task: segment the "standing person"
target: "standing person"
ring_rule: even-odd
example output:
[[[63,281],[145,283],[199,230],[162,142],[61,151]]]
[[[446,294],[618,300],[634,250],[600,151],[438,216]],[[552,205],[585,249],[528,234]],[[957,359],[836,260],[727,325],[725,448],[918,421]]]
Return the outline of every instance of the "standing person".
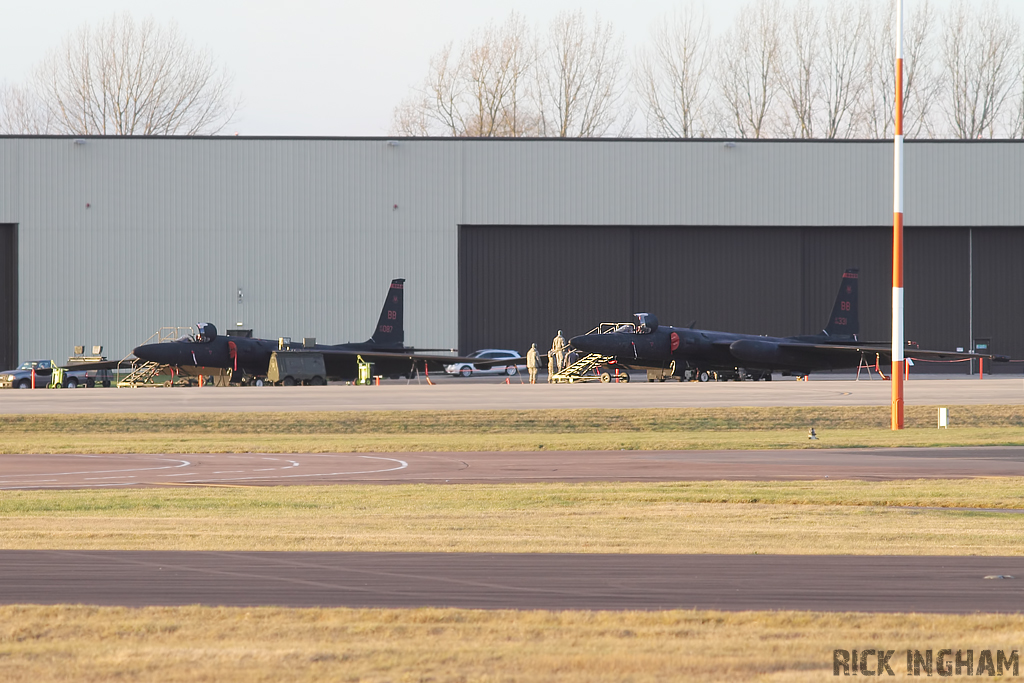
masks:
[[[561,330],[559,330],[552,343],[552,348],[551,350],[555,357],[556,368],[559,372],[565,368],[565,355],[567,347],[567,343],[563,335]]]
[[[556,357],[554,347],[547,353],[548,363],[548,383],[554,383],[554,375],[558,372],[556,364]]]
[[[529,378],[530,384],[536,384],[536,378],[538,371],[541,366],[540,355],[535,342],[533,344],[527,354],[527,366],[529,374]]]
[[[568,347],[565,356],[565,369],[569,368],[579,360],[579,355],[574,348]]]

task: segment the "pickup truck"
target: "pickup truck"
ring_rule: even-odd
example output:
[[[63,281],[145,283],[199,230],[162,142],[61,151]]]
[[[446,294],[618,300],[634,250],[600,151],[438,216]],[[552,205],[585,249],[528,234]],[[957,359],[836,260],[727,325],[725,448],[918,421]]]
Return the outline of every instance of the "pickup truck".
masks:
[[[0,389],[7,388],[18,388],[25,389],[32,388],[32,374],[35,369],[35,388],[47,388],[52,379],[54,367],[59,367],[50,360],[34,360],[22,363],[17,369],[0,372]],[[80,386],[91,387],[100,384],[105,387],[110,387],[114,374],[109,370],[77,370],[67,369],[64,374],[64,378],[60,388],[76,388]]]

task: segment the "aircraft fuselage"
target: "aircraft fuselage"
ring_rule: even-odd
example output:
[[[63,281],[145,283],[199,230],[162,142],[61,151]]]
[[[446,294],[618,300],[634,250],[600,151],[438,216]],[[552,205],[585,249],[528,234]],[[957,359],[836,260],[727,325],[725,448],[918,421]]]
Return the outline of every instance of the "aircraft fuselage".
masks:
[[[665,368],[674,362],[676,367],[718,371],[734,370],[740,368],[801,374],[823,370],[857,366],[860,359],[856,354],[826,354],[798,351],[781,345],[796,339],[749,335],[660,325],[656,330],[647,333],[627,332],[615,332],[577,336],[571,339],[570,345],[583,354],[594,353],[615,358],[617,362],[634,367]],[[816,339],[819,344],[826,340]]]
[[[144,345],[134,349],[133,353],[140,359],[185,369],[187,374],[201,374],[204,368],[217,368],[259,377],[266,376],[272,355],[281,346],[277,340],[218,336],[207,342],[179,341]],[[405,355],[405,347],[389,348],[366,343],[350,343],[335,345],[316,345],[306,348],[296,344],[289,349],[309,351],[345,350],[373,354],[374,372],[386,376],[405,375],[411,371],[411,363]],[[358,373],[356,357],[329,358],[328,367],[329,380],[354,380]],[[394,359],[386,357],[390,353],[397,354]],[[199,372],[193,372],[191,368],[197,368]]]
[[[858,269],[852,268],[844,272],[833,307],[825,326],[819,334],[782,337],[762,336],[659,325],[656,317],[648,313],[635,314],[636,322],[606,333],[593,333],[572,338],[570,345],[582,353],[606,356],[623,365],[644,368],[674,368],[676,375],[683,376],[682,369],[701,370],[700,379],[706,379],[704,371],[742,375],[741,368],[768,379],[772,370],[788,374],[805,375],[815,371],[854,368],[864,361],[877,362],[891,359],[891,343],[858,341],[859,316],[858,307]],[[926,360],[958,359],[978,357],[975,353],[932,351],[915,348],[914,355]],[[985,356],[999,361],[1006,358]]]
[[[206,374],[207,370],[215,369],[257,377],[267,376],[273,352],[280,350],[322,352],[327,379],[350,380],[358,377],[358,355],[367,354],[365,360],[372,363],[374,373],[385,376],[416,376],[416,362],[423,364],[430,362],[438,366],[448,359],[421,355],[410,357],[415,350],[404,346],[404,278],[396,278],[391,281],[376,327],[368,341],[331,345],[315,344],[308,347],[301,344],[285,344],[283,349],[280,341],[218,335],[215,325],[200,322],[198,335],[171,342],[143,345],[133,350],[136,358],[182,369],[185,374]]]

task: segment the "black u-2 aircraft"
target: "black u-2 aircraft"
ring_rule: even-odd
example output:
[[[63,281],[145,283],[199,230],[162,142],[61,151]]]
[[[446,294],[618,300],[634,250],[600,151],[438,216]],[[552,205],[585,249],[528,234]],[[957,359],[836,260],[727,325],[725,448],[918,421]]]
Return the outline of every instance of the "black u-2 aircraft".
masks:
[[[233,381],[251,378],[259,385],[267,375],[272,355],[278,351],[293,351],[314,352],[322,355],[327,378],[313,377],[313,384],[322,383],[325,379],[346,380],[357,379],[359,358],[374,364],[374,375],[412,378],[427,364],[440,370],[447,364],[459,361],[459,357],[448,355],[426,355],[404,345],[404,279],[393,279],[376,327],[370,338],[365,342],[330,345],[314,344],[306,347],[301,343],[282,345],[280,341],[219,335],[215,326],[209,323],[199,323],[198,334],[169,342],[143,345],[134,349],[133,353],[139,359],[178,368],[188,375],[204,375],[210,369],[219,369],[231,375]]]
[[[828,323],[820,334],[779,338],[659,325],[657,318],[649,313],[635,313],[636,322],[625,324],[610,331],[573,337],[569,344],[581,354],[595,354],[605,357],[606,363],[655,370],[648,376],[690,378],[706,381],[713,377],[724,379],[752,378],[770,380],[773,372],[804,377],[815,371],[856,368],[863,362],[890,361],[892,347],[882,342],[859,342],[858,337],[858,269],[846,269]],[[982,358],[1006,361],[1007,357],[968,353],[922,350],[914,348],[906,353],[921,359],[949,359]]]

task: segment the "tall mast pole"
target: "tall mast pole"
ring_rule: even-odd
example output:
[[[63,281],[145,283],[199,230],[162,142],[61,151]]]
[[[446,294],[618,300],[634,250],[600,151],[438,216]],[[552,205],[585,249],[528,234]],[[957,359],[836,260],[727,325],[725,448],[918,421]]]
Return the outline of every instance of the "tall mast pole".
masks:
[[[903,112],[903,0],[896,0],[895,126],[894,137],[894,191],[892,325],[892,350],[891,387],[892,393],[891,430],[902,430],[904,422],[904,334],[903,237],[903,149],[904,145]]]

